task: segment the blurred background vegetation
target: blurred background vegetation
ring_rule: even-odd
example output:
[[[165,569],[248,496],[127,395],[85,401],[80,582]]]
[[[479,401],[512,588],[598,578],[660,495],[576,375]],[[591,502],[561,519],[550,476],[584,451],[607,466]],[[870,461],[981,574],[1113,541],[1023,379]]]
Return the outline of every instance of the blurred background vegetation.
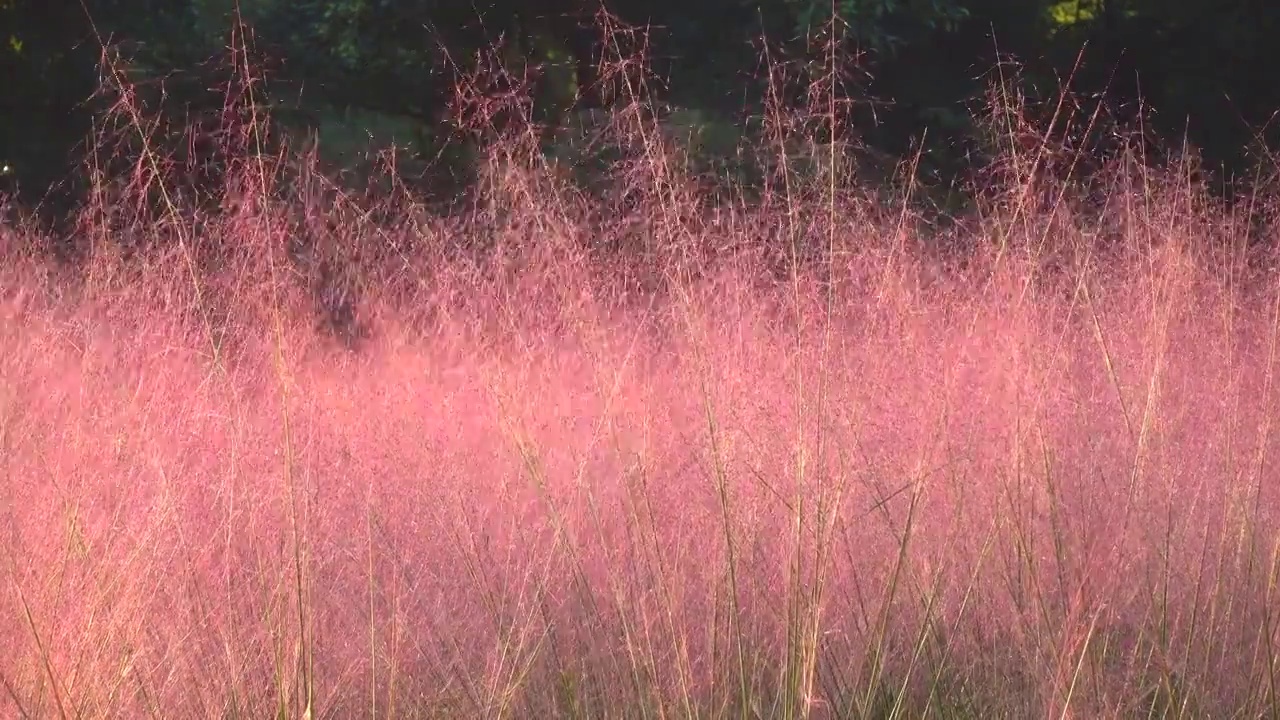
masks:
[[[1006,72],[1027,102],[1053,110],[1062,91],[1106,106],[1108,122],[1144,121],[1143,131],[1175,148],[1188,142],[1224,188],[1267,161],[1266,147],[1277,138],[1272,116],[1280,104],[1280,85],[1269,78],[1280,62],[1280,2],[1255,0],[604,0],[485,0],[0,0],[0,190],[57,209],[87,192],[87,152],[111,129],[102,127],[102,110],[114,100],[98,91],[112,66],[124,70],[138,95],[130,100],[178,126],[220,126],[227,111],[225,82],[236,77],[233,48],[248,45],[266,80],[254,97],[293,138],[315,138],[325,166],[354,171],[370,152],[394,145],[404,154],[397,167],[427,193],[454,194],[468,163],[453,92],[458,80],[490,64],[531,84],[497,82],[481,88],[481,97],[523,88],[530,93],[529,119],[543,126],[547,155],[574,153],[572,139],[597,109],[613,100],[610,88],[635,75],[600,74],[600,61],[643,52],[650,66],[645,100],[666,110],[665,123],[707,167],[726,167],[769,103],[771,66],[788,68],[783,101],[798,104],[811,83],[823,79],[824,28],[839,27],[838,54],[854,59],[839,88],[850,109],[840,120],[868,157],[887,165],[917,157],[919,175],[936,188],[952,188],[979,155],[992,152],[980,126],[989,90],[998,75]],[[642,36],[602,32],[602,9],[617,23],[646,30]],[[424,171],[442,157],[452,176]],[[200,154],[187,139],[170,148],[178,153]],[[104,65],[104,46],[119,61]],[[1094,123],[1097,134],[1115,125]]]

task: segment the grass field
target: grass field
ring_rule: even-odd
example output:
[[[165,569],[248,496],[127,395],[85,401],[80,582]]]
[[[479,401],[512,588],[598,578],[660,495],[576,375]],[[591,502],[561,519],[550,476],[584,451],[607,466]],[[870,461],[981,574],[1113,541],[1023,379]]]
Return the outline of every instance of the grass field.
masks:
[[[1280,718],[1280,565],[1277,383],[1280,295],[1273,253],[1248,246],[1249,219],[1213,203],[1181,173],[1120,172],[1093,213],[1038,169],[1036,152],[1005,160],[1032,163],[962,224],[930,231],[916,214],[871,202],[850,176],[774,184],[760,202],[708,204],[653,137],[640,132],[623,205],[608,207],[494,151],[480,203],[448,221],[402,205],[376,223],[334,194],[276,191],[266,159],[249,158],[227,177],[221,213],[187,211],[177,197],[133,185],[90,204],[76,224],[87,255],[75,266],[49,259],[32,225],[0,225],[0,648],[0,715],[33,718],[902,718]],[[144,222],[127,200],[141,195],[161,208]],[[301,260],[295,239],[310,232],[312,260]],[[159,174],[156,158],[143,151],[137,167]],[[337,287],[357,298],[350,309],[332,298]]]

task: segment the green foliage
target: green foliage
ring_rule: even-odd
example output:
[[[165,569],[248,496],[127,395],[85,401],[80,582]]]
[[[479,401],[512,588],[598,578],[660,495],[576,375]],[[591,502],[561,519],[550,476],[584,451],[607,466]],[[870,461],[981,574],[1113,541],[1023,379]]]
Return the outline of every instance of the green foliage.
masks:
[[[1096,21],[1100,12],[1100,3],[1090,0],[1064,0],[1053,4],[1049,8],[1048,14],[1056,25],[1066,27]]]
[[[894,53],[921,32],[943,31],[952,33],[970,14],[962,0],[837,0],[833,3],[825,0],[783,0],[793,18],[795,31],[804,36],[809,36],[829,21],[834,10],[838,20],[847,26],[857,42],[873,52]]]

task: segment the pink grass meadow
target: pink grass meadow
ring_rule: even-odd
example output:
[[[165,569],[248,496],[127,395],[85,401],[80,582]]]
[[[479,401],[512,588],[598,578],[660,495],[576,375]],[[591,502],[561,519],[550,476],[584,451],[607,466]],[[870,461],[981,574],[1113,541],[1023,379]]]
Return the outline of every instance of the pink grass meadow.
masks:
[[[35,256],[36,230],[5,225],[0,367],[0,490],[4,547],[0,614],[0,713],[16,717],[744,717],[1270,717],[1280,712],[1278,651],[1277,280],[1243,250],[1244,224],[1177,182],[1116,189],[1100,218],[1022,203],[957,232],[967,250],[934,253],[914,223],[832,195],[727,210],[715,220],[682,211],[684,186],[665,180],[629,211],[593,226],[533,174],[500,165],[487,204],[458,222],[405,217],[391,229],[342,220],[340,204],[301,213],[306,223],[332,212],[339,252],[407,246],[396,272],[359,274],[365,339],[352,351],[315,328],[310,297],[285,257],[296,214],[263,192],[213,221],[148,227],[154,249],[123,261],[103,242],[76,271]],[[818,259],[778,275],[762,257],[798,232],[823,249]],[[653,242],[659,260],[619,260],[592,247],[609,233]],[[85,234],[117,232],[85,220]],[[488,247],[472,257],[447,248]]]

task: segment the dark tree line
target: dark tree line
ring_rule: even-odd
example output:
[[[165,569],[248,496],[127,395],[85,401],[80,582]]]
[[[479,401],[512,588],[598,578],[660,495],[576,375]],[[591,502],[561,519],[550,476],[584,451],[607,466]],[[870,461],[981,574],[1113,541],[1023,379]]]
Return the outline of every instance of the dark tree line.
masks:
[[[648,57],[657,80],[648,86],[662,101],[734,123],[764,102],[761,37],[771,41],[770,51],[796,58],[835,12],[845,29],[840,50],[861,60],[858,92],[875,101],[850,117],[862,139],[893,156],[909,154],[923,133],[939,173],[969,150],[977,134],[972,115],[1001,60],[1016,58],[1025,93],[1047,100],[1068,80],[1080,96],[1102,95],[1120,118],[1137,118],[1140,99],[1161,135],[1176,143],[1186,135],[1211,166],[1239,174],[1277,134],[1271,117],[1280,107],[1280,86],[1268,79],[1280,64],[1280,3],[1259,0],[697,0],[495,0],[239,0],[0,0],[0,159],[5,187],[36,199],[55,186],[74,188],[77,162],[99,107],[89,99],[100,81],[102,43],[122,50],[139,77],[168,82],[163,96],[175,109],[218,105],[209,93],[208,59],[225,51],[236,14],[252,29],[252,45],[267,62],[281,98],[305,95],[333,106],[417,119],[426,126],[438,125],[454,85],[482,51],[500,43],[509,68],[542,69],[535,88],[538,119],[555,125],[572,109],[606,104],[608,86],[598,72],[599,60],[620,49],[599,25],[603,18],[646,30]]]

